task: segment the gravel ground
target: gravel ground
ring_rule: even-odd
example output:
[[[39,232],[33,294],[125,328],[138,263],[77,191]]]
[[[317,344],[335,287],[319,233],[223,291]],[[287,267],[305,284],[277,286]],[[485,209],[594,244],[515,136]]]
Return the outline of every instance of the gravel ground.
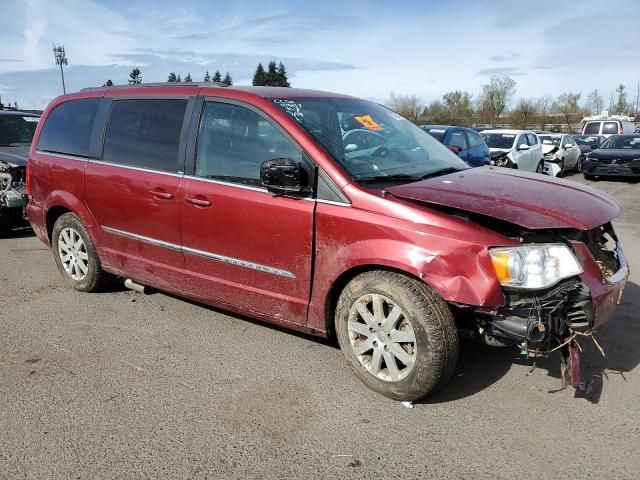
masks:
[[[529,377],[530,364],[513,349],[489,349],[463,343],[459,365],[452,381],[442,391],[411,409],[371,392],[352,375],[335,344],[286,331],[162,294],[145,295],[123,290],[100,294],[79,294],[64,285],[49,251],[28,232],[0,239],[2,310],[0,325],[0,478],[318,478],[322,477],[453,478],[638,478],[640,426],[639,326],[640,296],[640,185],[620,182],[586,182],[578,175],[569,177],[612,193],[626,208],[616,225],[633,270],[622,304],[598,336],[608,355],[604,359],[587,344],[585,375],[593,381],[591,392],[560,391],[559,368],[555,358],[540,362]]]

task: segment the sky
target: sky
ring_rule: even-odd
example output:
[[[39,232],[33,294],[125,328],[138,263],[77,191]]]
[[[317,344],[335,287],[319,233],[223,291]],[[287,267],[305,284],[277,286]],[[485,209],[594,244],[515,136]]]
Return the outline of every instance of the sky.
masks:
[[[282,61],[286,65],[292,86],[339,92],[384,102],[392,92],[403,95],[416,94],[424,103],[440,98],[443,93],[458,89],[477,94],[492,75],[510,75],[517,83],[517,97],[556,96],[563,92],[582,92],[582,99],[597,88],[607,101],[619,83],[625,84],[632,99],[640,79],[640,0],[539,0],[524,2],[505,0],[434,1],[424,0],[277,1],[117,0],[0,0],[0,96],[4,103],[17,101],[21,108],[41,108],[62,92],[60,74],[54,62],[52,44],[65,46],[69,63],[64,72],[68,92],[101,85],[109,78],[116,84],[126,83],[132,67],[140,67],[144,82],[166,81],[169,71],[201,81],[206,71],[230,72],[236,84],[250,84],[257,62]]]

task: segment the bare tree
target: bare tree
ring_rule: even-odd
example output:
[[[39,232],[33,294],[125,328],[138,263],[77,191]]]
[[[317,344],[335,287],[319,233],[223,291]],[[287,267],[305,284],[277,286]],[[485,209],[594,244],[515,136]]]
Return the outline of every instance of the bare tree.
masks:
[[[502,77],[492,76],[488,84],[483,85],[480,97],[480,103],[482,110],[486,111],[491,115],[493,123],[498,123],[501,115],[506,111],[516,90],[516,82],[511,78],[507,76]]]
[[[538,115],[538,107],[539,105],[537,101],[530,99],[525,99],[523,98],[518,101],[516,105],[509,114],[509,123],[515,128],[523,129],[533,127]]]
[[[396,94],[392,92],[390,95],[389,106],[392,110],[406,118],[414,123],[418,123],[420,116],[424,109],[424,106],[415,95],[405,96]]]
[[[596,89],[588,95],[587,107],[591,112],[594,115],[600,114],[603,108],[604,103],[603,102],[603,97],[599,93],[597,89]]]
[[[536,123],[540,130],[545,130],[548,123],[550,123],[550,115],[553,101],[550,96],[546,95],[537,100],[537,108]]]
[[[456,90],[444,94],[442,104],[447,111],[448,121],[447,123],[452,123],[458,125],[467,125],[471,123],[473,115],[472,93]]]
[[[583,117],[585,112],[580,107],[578,104],[581,94],[577,93],[565,92],[559,96],[557,100],[553,105],[554,112],[561,114],[568,129],[568,130],[573,131]]]

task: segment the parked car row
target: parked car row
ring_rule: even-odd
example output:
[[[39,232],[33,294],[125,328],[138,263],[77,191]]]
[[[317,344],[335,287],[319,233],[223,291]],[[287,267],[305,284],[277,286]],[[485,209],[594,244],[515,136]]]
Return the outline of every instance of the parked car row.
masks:
[[[4,232],[16,227],[28,225],[25,214],[26,196],[26,168],[28,152],[32,139],[40,118],[38,115],[8,110],[0,110],[0,233]]]

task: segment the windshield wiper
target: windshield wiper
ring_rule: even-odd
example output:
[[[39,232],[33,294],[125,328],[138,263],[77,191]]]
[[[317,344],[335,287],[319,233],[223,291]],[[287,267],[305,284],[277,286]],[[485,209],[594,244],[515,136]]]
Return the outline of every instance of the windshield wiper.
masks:
[[[414,176],[406,174],[394,174],[392,175],[366,176],[356,179],[359,182],[371,183],[378,182],[391,181],[400,180],[417,181],[421,180],[421,176]]]
[[[445,168],[440,169],[427,173],[420,177],[420,180],[424,180],[426,179],[453,173],[460,171],[467,170],[465,169],[460,169],[452,167],[447,167]]]

